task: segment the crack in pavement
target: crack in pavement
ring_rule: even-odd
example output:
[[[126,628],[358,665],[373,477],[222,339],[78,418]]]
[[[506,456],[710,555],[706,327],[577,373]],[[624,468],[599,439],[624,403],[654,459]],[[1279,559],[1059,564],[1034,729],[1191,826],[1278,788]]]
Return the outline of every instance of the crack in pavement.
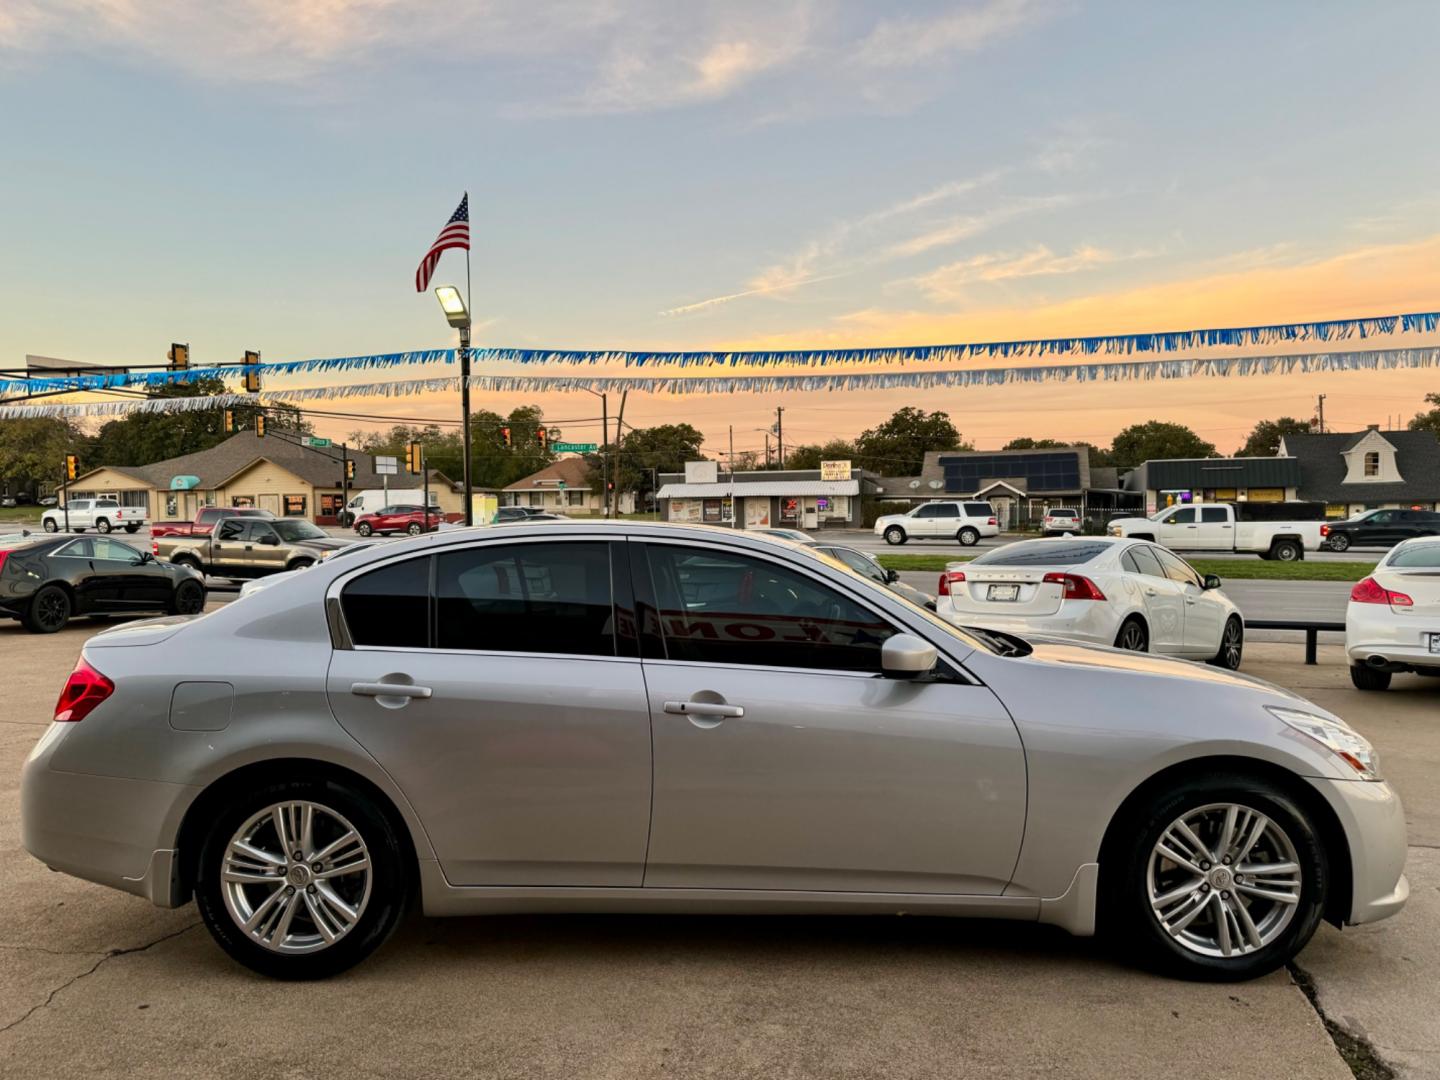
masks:
[[[1371,1041],[1350,1031],[1328,1016],[1320,1004],[1313,977],[1292,960],[1286,967],[1294,984],[1299,988],[1320,1020],[1339,1055],[1357,1080],[1395,1080],[1396,1072],[1380,1055]]]
[[[0,1028],[0,1034],[13,1030],[41,1010],[48,1007],[61,992],[93,974],[109,961],[115,958],[146,951],[165,942],[173,939],[201,925],[201,921],[197,920],[179,929],[140,946],[110,950],[101,955],[90,968],[77,974],[49,992],[45,999],[25,1012],[22,1016]]]
[[[107,950],[89,949],[79,949],[75,950],[55,949],[42,946],[5,943],[0,943],[0,949],[41,953],[50,955],[63,956],[108,955]]]

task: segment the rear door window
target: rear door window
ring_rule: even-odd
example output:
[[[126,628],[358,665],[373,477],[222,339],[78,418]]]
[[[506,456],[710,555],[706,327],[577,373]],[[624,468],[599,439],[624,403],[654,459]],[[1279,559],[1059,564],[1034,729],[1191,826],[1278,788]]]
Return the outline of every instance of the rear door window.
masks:
[[[224,541],[239,541],[244,534],[246,523],[244,519],[232,517],[222,521],[215,533],[216,539]]]
[[[426,556],[391,564],[359,576],[346,585],[341,598],[342,611],[353,642],[358,646],[401,648],[426,648],[429,644],[429,616],[430,604],[429,573],[430,557]]]
[[[1136,565],[1141,574],[1158,578],[1168,577],[1150,545],[1137,545],[1127,549],[1126,553]]]
[[[1203,507],[1201,510],[1201,521],[1204,523],[1225,523],[1229,520],[1227,510],[1222,507]]]
[[[1159,560],[1168,578],[1183,584],[1191,584],[1201,588],[1201,582],[1195,571],[1183,560],[1166,549],[1157,548],[1152,552]]]

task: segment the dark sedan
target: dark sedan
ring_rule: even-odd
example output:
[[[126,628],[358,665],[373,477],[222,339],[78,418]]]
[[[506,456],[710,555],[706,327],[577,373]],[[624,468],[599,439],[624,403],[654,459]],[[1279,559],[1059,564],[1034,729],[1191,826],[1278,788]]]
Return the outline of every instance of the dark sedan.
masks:
[[[1413,537],[1440,535],[1440,513],[1413,509],[1379,509],[1350,520],[1338,521],[1321,527],[1325,545],[1333,551],[1345,551],[1353,547],[1377,547],[1388,548]]]
[[[38,539],[23,535],[0,539],[0,615],[18,619],[30,632],[51,633],[61,630],[73,615],[99,616],[138,613],[197,614],[203,610],[207,598],[202,576],[187,567],[157,561],[152,555],[113,538],[53,536]]]

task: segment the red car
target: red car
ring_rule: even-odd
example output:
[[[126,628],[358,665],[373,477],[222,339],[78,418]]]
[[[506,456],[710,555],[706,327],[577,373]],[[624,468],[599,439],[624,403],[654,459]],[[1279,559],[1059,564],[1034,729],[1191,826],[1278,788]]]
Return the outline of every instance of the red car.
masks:
[[[405,532],[411,535],[418,535],[426,531],[435,531],[444,520],[444,515],[437,506],[431,506],[427,515],[419,505],[404,504],[384,507],[375,512],[360,516],[355,523],[354,529],[362,538],[377,534],[384,535],[396,532]]]

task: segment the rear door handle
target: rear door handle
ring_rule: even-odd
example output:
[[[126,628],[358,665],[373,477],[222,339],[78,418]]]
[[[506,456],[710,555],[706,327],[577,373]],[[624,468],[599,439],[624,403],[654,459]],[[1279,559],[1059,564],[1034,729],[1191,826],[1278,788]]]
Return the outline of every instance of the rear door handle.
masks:
[[[356,695],[376,697],[398,697],[428,699],[432,696],[432,688],[405,683],[385,682],[357,682],[352,684],[351,692]]]
[[[732,705],[707,702],[681,701],[665,701],[663,710],[669,714],[723,718],[740,718],[744,716],[744,707]]]

